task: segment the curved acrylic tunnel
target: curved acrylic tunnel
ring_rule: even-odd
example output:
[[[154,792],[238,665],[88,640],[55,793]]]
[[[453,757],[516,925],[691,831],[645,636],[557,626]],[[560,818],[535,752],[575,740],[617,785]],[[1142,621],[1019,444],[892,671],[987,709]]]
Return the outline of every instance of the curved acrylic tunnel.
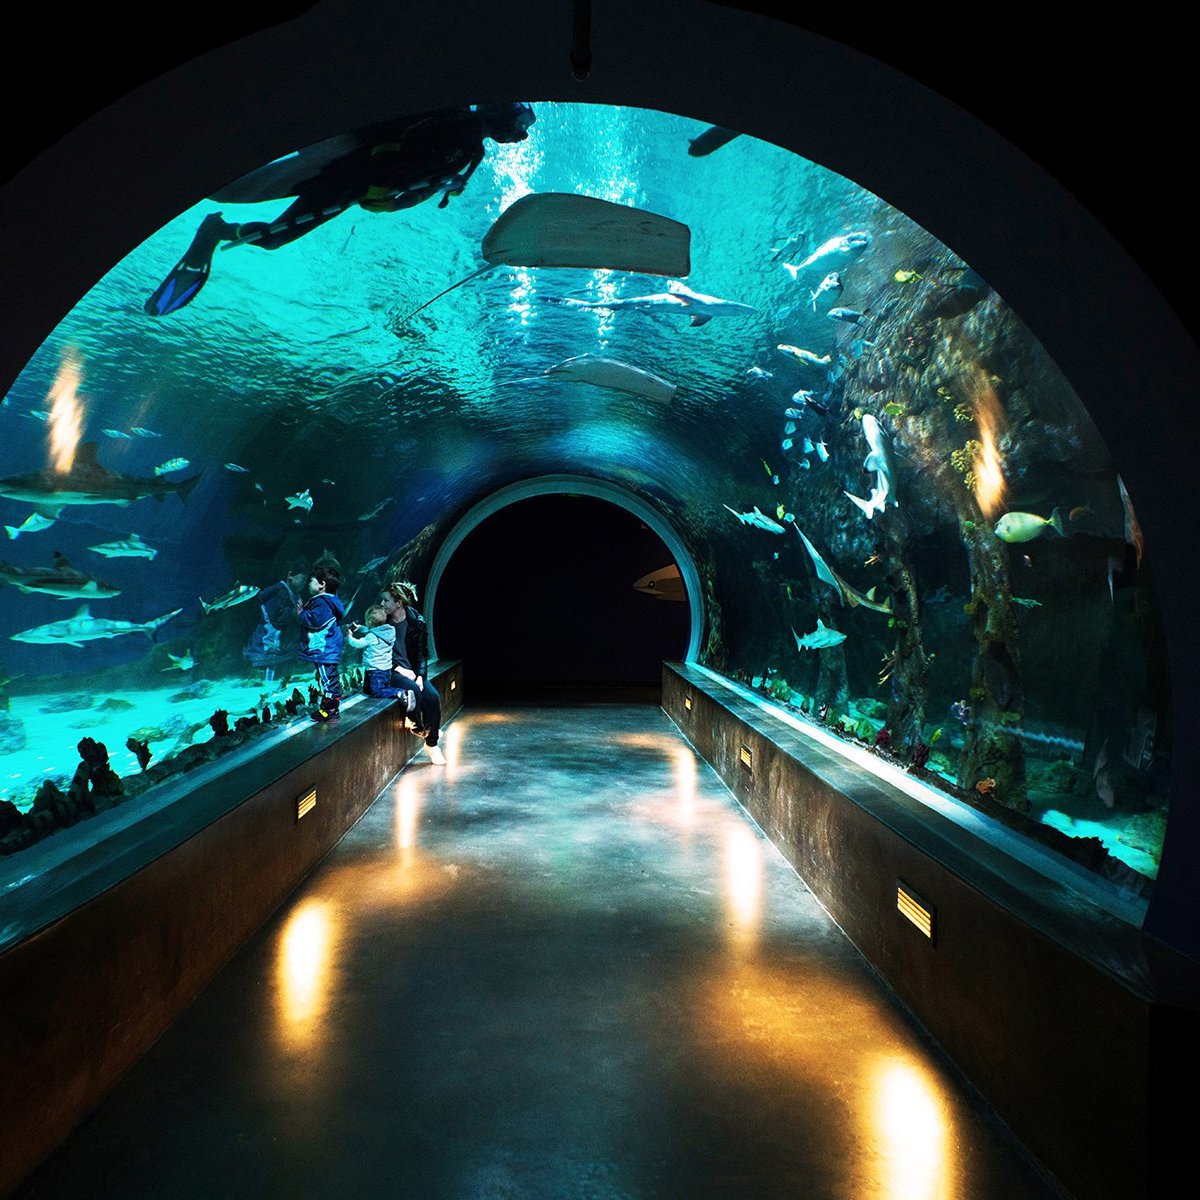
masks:
[[[12,485],[4,505],[19,567],[45,566],[46,546],[123,594],[89,600],[95,611],[140,627],[178,610],[152,650],[135,633],[72,645],[61,628],[14,643],[4,661],[33,746],[55,693],[109,694],[136,677],[145,691],[190,654],[229,675],[241,664],[240,605],[206,615],[197,600],[277,577],[291,559],[331,549],[366,587],[395,569],[425,581],[456,521],[502,489],[545,473],[581,474],[635,494],[685,548],[705,594],[700,662],[812,711],[825,704],[871,742],[882,728],[952,785],[989,792],[1037,826],[1057,824],[1103,840],[1110,856],[1147,881],[1156,874],[1171,780],[1193,749],[1171,744],[1171,711],[1187,705],[1194,671],[1166,672],[1167,650],[1186,659],[1193,635],[1172,579],[1149,581],[1154,549],[1187,532],[1170,524],[1177,484],[1153,477],[1145,432],[1117,426],[1129,369],[1118,349],[1158,300],[1099,314],[1070,265],[1101,245],[1112,283],[1141,300],[1146,283],[1034,168],[960,113],[937,110],[929,141],[955,139],[962,187],[934,189],[888,147],[889,113],[842,139],[854,115],[831,106],[799,118],[742,77],[724,95],[646,57],[665,8],[613,9],[606,32],[622,50],[588,79],[587,105],[565,101],[563,82],[544,73],[550,34],[531,21],[508,57],[465,32],[453,84],[437,70],[446,17],[420,13],[404,31],[405,79],[385,64],[397,32],[370,4],[332,6],[198,62],[156,85],[179,134],[204,126],[199,153],[169,166],[160,120],[138,96],[108,110],[5,190],[29,244],[73,262],[55,284],[20,299],[6,352],[5,479],[48,466],[46,433],[57,429],[110,472],[154,481],[163,494],[198,476],[188,500],[54,513]],[[387,215],[354,209],[275,252],[247,246],[215,251],[211,281],[183,310],[149,318],[141,305],[215,204],[202,199],[271,159],[383,119],[517,97],[538,115],[526,141],[494,145],[460,196]],[[600,271],[517,268],[484,275],[407,321],[409,310],[477,267],[488,227],[522,194],[577,192],[671,216],[692,230],[689,288],[740,305],[693,327],[689,311],[604,309],[604,302],[661,292],[664,280]],[[755,24],[764,81],[802,57],[820,74],[911,97],[914,112],[930,100],[919,88],[816,38]],[[582,353],[613,358],[678,386],[670,402],[563,379],[552,368]],[[1195,814],[1175,810],[1180,874],[1163,872],[1151,917],[1183,945]],[[120,202],[121,217],[90,224],[53,180],[71,154],[103,145],[90,203]],[[56,625],[77,608],[37,592],[5,595],[5,636]],[[1146,371],[1195,378],[1194,351],[1168,318]],[[687,61],[729,73],[714,52],[731,14],[714,13],[686,29]],[[987,184],[1008,172],[1031,188],[1025,221],[997,201]],[[710,120],[746,134],[705,157],[687,153]],[[820,619],[848,640],[815,653],[795,647]],[[255,80],[256,121],[245,123],[230,60]],[[160,553],[155,559],[95,551],[134,534]],[[283,204],[226,205],[229,220],[274,220]],[[1137,500],[1152,556],[1146,564],[1117,473]],[[1029,260],[1052,253],[1063,266],[1050,296]],[[180,100],[221,79],[203,116]],[[985,477],[1000,472],[1008,498],[985,497]],[[864,238],[802,262],[847,232]],[[899,510],[862,511],[873,490]],[[30,214],[29,192],[63,201]],[[1168,414],[1181,403],[1178,383],[1161,394]],[[28,773],[7,794],[30,803]],[[387,71],[387,99],[368,82]],[[1142,885],[1104,858],[1102,870]]]

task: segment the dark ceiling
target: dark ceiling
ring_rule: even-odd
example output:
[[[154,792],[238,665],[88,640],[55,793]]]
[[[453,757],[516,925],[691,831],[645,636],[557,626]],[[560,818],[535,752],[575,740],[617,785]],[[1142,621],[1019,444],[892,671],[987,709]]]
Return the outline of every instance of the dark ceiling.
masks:
[[[1130,251],[1181,315],[1188,319],[1196,257],[1193,243],[1175,229],[1162,197],[1189,193],[1182,180],[1184,151],[1191,143],[1195,103],[1183,90],[1193,71],[1191,45],[1158,22],[1101,21],[1060,14],[1047,16],[1047,5],[1026,3],[968,8],[899,5],[864,16],[860,6],[781,6],[764,0],[723,0],[724,6],[769,14],[853,47],[900,70],[945,95],[1005,135],[1069,188]],[[0,84],[7,118],[0,183],[86,116],[139,85],[202,53],[307,11],[313,0],[261,0],[257,3],[210,3],[171,14],[166,7],[124,8],[120,19],[101,6],[76,9],[67,20],[54,6],[23,7],[19,24],[7,29],[10,61],[39,64],[32,77],[6,71]],[[803,103],[804,80],[797,80],[797,100]],[[564,74],[569,46],[563,46]]]

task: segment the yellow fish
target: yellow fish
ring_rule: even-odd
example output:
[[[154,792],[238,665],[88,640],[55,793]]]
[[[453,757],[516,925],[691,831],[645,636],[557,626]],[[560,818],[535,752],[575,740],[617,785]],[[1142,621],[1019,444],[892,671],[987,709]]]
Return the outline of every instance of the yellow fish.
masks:
[[[901,269],[894,272],[894,280],[899,283],[904,284],[923,279],[922,275],[914,270],[908,269]]]
[[[994,528],[996,536],[1009,543],[1021,543],[1030,541],[1041,536],[1047,528],[1051,528],[1060,536],[1065,536],[1062,513],[1060,509],[1056,508],[1049,519],[1030,513],[1008,512],[998,521]]]

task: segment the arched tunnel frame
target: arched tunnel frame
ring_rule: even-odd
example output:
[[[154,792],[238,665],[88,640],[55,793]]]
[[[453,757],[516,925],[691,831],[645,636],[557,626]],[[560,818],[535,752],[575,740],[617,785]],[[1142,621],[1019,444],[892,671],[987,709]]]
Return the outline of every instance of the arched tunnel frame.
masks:
[[[437,592],[443,575],[454,554],[471,532],[501,510],[524,500],[548,495],[587,496],[613,504],[644,522],[667,547],[680,571],[689,604],[690,621],[688,642],[684,660],[690,663],[698,660],[704,628],[703,589],[699,572],[689,551],[671,525],[655,507],[627,488],[608,480],[564,473],[537,476],[500,488],[476,503],[460,517],[441,542],[430,567],[425,590],[425,611],[429,626],[429,652],[431,660],[437,657],[435,626]]]
[[[569,71],[570,18],[553,20],[541,0],[511,0],[501,14],[486,0],[397,6],[373,0],[329,0],[294,18],[204,55],[141,86],[68,133],[0,190],[0,302],[7,332],[0,346],[0,389],[6,389],[66,312],[111,267],[148,235],[217,187],[298,147],[393,116],[476,102],[567,100],[662,109],[744,132],[796,152],[876,193],[928,230],[986,278],[1033,332],[1083,399],[1133,496],[1157,568],[1156,581],[1169,646],[1174,720],[1173,799],[1159,875],[1144,928],[1200,960],[1200,809],[1190,783],[1200,776],[1200,741],[1185,736],[1200,709],[1200,624],[1194,619],[1200,512],[1195,502],[1194,395],[1200,376],[1200,351],[1187,329],[1120,244],[1046,171],[978,119],[918,82],[865,54],[795,26],[696,0],[610,0],[593,14],[591,72],[581,81]],[[1154,420],[1130,419],[1131,397],[1152,397]]]

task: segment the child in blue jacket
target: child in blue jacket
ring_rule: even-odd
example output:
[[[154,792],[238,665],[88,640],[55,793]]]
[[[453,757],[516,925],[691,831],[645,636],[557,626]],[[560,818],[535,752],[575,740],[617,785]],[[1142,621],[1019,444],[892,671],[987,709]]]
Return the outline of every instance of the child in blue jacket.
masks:
[[[330,565],[319,565],[313,568],[308,587],[310,597],[298,615],[302,632],[299,656],[315,665],[317,686],[322,694],[314,719],[322,722],[339,718],[341,691],[339,667],[344,641],[340,623],[345,617],[344,606],[336,594],[340,585],[340,573]]]

